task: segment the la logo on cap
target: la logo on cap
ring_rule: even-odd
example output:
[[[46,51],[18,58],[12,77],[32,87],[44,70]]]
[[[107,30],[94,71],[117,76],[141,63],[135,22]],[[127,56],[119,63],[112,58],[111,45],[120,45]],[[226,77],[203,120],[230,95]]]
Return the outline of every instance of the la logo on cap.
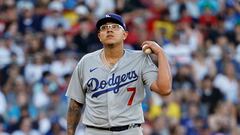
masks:
[[[107,14],[106,17],[111,17],[111,16]]]

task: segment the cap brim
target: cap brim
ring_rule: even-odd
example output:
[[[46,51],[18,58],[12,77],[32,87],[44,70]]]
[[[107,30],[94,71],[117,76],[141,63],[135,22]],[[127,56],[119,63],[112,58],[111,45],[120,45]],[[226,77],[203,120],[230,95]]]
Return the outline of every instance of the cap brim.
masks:
[[[97,29],[99,30],[101,26],[107,23],[108,22],[116,23],[122,26],[123,25],[119,20],[112,18],[103,18],[99,20],[96,25]],[[124,29],[124,26],[123,27]]]

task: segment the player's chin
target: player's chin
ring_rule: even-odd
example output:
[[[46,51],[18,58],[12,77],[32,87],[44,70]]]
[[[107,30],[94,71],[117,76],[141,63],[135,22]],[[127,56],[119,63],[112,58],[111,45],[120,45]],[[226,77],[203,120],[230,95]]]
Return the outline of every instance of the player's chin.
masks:
[[[104,43],[107,45],[113,45],[117,43],[116,40],[108,40]]]

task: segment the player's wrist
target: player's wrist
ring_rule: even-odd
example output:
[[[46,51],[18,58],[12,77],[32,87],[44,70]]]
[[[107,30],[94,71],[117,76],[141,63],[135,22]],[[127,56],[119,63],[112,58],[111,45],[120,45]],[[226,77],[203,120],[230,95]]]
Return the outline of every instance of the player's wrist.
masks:
[[[163,50],[160,48],[156,51],[156,55],[159,56],[163,56],[164,54]]]

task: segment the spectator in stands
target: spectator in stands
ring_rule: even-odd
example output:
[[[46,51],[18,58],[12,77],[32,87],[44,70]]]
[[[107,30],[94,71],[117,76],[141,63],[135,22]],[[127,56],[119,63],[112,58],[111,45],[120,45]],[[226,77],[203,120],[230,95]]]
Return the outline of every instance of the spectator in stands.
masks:
[[[224,94],[217,88],[213,86],[213,81],[212,77],[209,76],[209,75],[205,75],[201,83],[200,93],[201,95],[200,94],[201,98],[201,101],[204,111],[206,111],[206,113],[203,112],[205,118],[206,117],[211,114],[213,114],[216,108],[216,107],[219,103],[224,101]]]
[[[168,57],[169,57],[170,63],[173,63],[174,65],[181,64],[188,64],[192,61],[191,54],[191,50],[190,46],[186,44],[182,44],[180,41],[180,33],[175,33],[172,39],[171,43],[165,46],[164,49]],[[177,50],[179,51],[176,51]]]
[[[34,54],[34,56],[32,60],[27,63],[26,64],[24,70],[24,76],[28,84],[32,84],[39,80],[41,79],[39,78],[41,78],[44,71],[48,70],[49,67],[48,66],[45,62],[44,64],[44,59],[42,58],[44,58],[42,53],[38,52],[39,53]]]
[[[79,28],[76,34],[73,39],[73,42],[77,45],[77,49],[80,54],[80,56],[82,56],[88,52],[91,52],[95,50],[99,47],[101,47],[102,46],[98,45],[99,43],[96,33],[93,28],[93,25],[90,19],[85,17],[79,19]]]
[[[40,135],[40,132],[36,131],[38,130],[33,129],[32,125],[33,123],[31,119],[32,118],[25,116],[27,117],[22,117],[19,123],[19,129],[15,131],[14,131],[12,135],[27,135],[25,134],[34,135]]]
[[[207,55],[203,48],[197,50],[193,53],[192,58],[193,58],[192,63],[192,70],[194,77],[194,81],[198,83],[195,85],[197,85],[201,84],[201,80],[203,80],[206,75],[210,75],[211,77],[215,76],[217,71],[216,72],[216,68],[215,61],[208,56]]]
[[[237,77],[236,71],[233,64],[230,61],[226,63],[224,67],[224,73],[219,74],[215,77],[214,82],[214,86],[220,89],[221,91],[224,95],[226,100],[232,103],[236,103],[238,98],[239,90],[239,86],[238,81],[236,77]]]
[[[43,18],[42,27],[45,32],[50,33],[54,31],[58,26],[62,26],[64,30],[68,30],[70,26],[69,27],[69,23],[62,15],[62,13],[64,9],[63,3],[60,1],[54,1],[50,2],[48,6],[49,12],[50,13]]]
[[[19,1],[17,4],[19,12],[18,13],[18,31],[22,33],[22,34],[26,34],[26,32],[40,32],[42,29],[41,25],[42,21],[42,16],[35,14],[35,8],[32,2],[30,1]]]

